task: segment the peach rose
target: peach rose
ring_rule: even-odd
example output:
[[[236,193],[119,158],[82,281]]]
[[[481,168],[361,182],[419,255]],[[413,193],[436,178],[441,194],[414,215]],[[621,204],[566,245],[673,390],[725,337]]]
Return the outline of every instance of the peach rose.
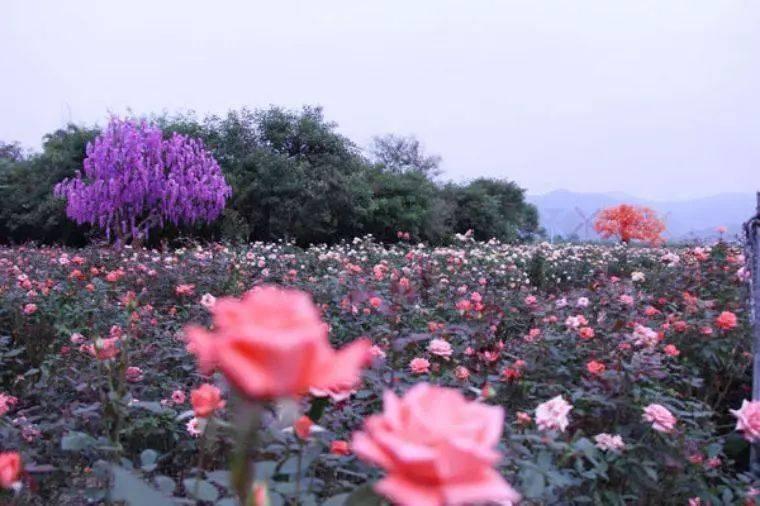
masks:
[[[737,326],[737,318],[735,314],[729,311],[722,311],[716,319],[715,326],[723,330],[729,330]]]
[[[18,452],[4,452],[0,454],[0,488],[8,489],[13,487],[19,480],[22,470],[22,463],[20,455]]]
[[[752,443],[760,441],[760,401],[748,401],[744,399],[741,406],[738,410],[729,410],[737,419],[736,430],[742,432],[745,439]]]
[[[676,419],[668,409],[659,404],[651,404],[644,408],[643,420],[652,423],[653,429],[664,433],[672,432],[677,421]]]
[[[204,384],[191,392],[191,403],[196,416],[201,418],[205,418],[211,415],[215,410],[225,407],[225,401],[222,400],[220,390],[216,387],[210,384]]]
[[[308,392],[310,388],[325,389],[356,385],[361,368],[369,362],[370,341],[361,338],[339,351],[334,350],[329,343],[327,325],[321,320],[319,311],[308,294],[297,290],[279,288],[272,285],[254,288],[240,299],[220,298],[212,309],[214,329],[211,333],[199,327],[191,327],[186,330],[189,351],[196,354],[202,372],[209,373],[217,367],[240,392],[252,398],[296,397]]]
[[[459,391],[421,383],[414,386],[401,399],[389,390],[384,395],[384,413],[367,417],[363,430],[354,434],[352,442],[352,451],[362,459],[384,468],[389,474],[376,484],[376,490],[395,504],[410,506],[434,506],[497,502],[503,504],[519,501],[520,496],[493,467],[501,457],[496,450],[503,428],[504,410],[465,399]]]
[[[409,366],[412,373],[417,374],[424,374],[429,372],[430,368],[430,362],[426,359],[420,357],[416,357],[410,361]]]

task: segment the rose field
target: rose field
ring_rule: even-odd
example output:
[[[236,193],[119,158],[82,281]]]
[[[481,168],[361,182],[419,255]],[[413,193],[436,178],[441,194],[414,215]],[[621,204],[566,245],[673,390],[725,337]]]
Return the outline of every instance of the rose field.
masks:
[[[760,409],[750,403],[751,361],[744,259],[740,248],[724,242],[692,248],[482,243],[461,235],[456,246],[435,248],[407,243],[381,245],[368,238],[333,246],[302,248],[284,242],[229,246],[218,244],[179,249],[20,247],[0,249],[0,484],[3,504],[86,504],[90,503],[169,504],[412,504],[753,504],[758,490],[749,471],[749,442],[760,436]]]

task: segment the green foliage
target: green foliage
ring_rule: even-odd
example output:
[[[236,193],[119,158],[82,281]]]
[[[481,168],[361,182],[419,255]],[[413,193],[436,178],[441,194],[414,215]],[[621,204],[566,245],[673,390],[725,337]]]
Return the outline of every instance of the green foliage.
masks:
[[[466,185],[440,184],[434,180],[441,158],[424,152],[417,138],[388,135],[374,139],[369,159],[326,118],[320,107],[304,107],[296,111],[273,107],[259,110],[234,110],[222,117],[210,116],[200,120],[191,114],[153,118],[168,137],[174,131],[203,139],[219,163],[233,192],[222,218],[211,226],[168,227],[150,238],[153,244],[186,236],[204,240],[253,241],[292,240],[300,245],[337,242],[370,232],[383,241],[396,241],[398,231],[408,232],[412,239],[438,244],[446,242],[455,235],[473,228],[478,239],[497,238],[508,243],[532,238],[537,228],[537,210],[524,201],[523,190],[511,182],[483,178]],[[27,157],[17,145],[0,143],[0,237],[11,243],[32,242],[83,245],[92,233],[65,218],[64,202],[52,196],[53,185],[81,170],[87,143],[97,135],[99,130],[71,125],[46,136],[42,152]]]
[[[47,135],[44,140],[42,152],[31,157],[14,159],[0,157],[0,237],[15,242],[35,241],[48,243],[55,242],[77,245],[86,243],[86,229],[79,227],[65,216],[64,202],[53,197],[52,190],[54,185],[65,178],[74,176],[77,170],[81,169],[85,154],[86,144],[96,136],[97,130],[70,125]]]

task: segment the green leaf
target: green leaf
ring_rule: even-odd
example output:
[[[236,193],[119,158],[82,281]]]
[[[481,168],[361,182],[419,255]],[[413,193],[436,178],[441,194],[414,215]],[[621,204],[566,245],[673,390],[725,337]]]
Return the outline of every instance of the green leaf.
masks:
[[[230,472],[227,470],[219,470],[206,473],[206,478],[211,481],[222,487],[226,488],[230,488]]]
[[[521,474],[521,489],[524,495],[529,498],[537,498],[542,496],[546,485],[544,476],[542,473],[535,470],[525,468]]]
[[[162,475],[154,476],[154,481],[159,490],[164,494],[168,496],[172,495],[176,489],[176,485],[175,481],[171,478],[167,476]]]
[[[81,451],[95,445],[96,441],[93,437],[87,434],[80,432],[71,431],[61,439],[61,449],[65,451]]]
[[[156,462],[159,455],[155,450],[150,449],[146,449],[140,454],[141,469],[146,472],[150,472],[154,470],[157,466]]]
[[[370,485],[363,485],[352,492],[347,496],[343,506],[379,506],[383,503],[382,498],[375,493]]]
[[[346,502],[347,498],[349,497],[349,493],[343,493],[331,497],[325,500],[322,504],[322,506],[343,506]]]
[[[188,496],[201,501],[215,502],[219,497],[219,493],[216,487],[209,482],[204,480],[199,480],[195,478],[187,478],[183,480],[183,486]]]
[[[127,470],[117,466],[113,466],[112,470],[114,478],[113,485],[111,491],[111,499],[113,500],[126,502],[126,504],[136,506],[164,506],[169,502],[168,498],[155,489],[151,487],[143,481]]]

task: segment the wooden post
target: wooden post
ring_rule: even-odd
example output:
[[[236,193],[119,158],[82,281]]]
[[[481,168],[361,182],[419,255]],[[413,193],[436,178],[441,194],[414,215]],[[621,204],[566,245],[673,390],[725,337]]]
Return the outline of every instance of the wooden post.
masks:
[[[760,227],[760,192],[757,192],[756,214],[744,224],[746,261],[750,268],[750,322],[752,329],[753,372],[752,401],[760,400],[760,238],[757,231]],[[760,477],[760,442],[751,445],[750,470],[756,476]]]

